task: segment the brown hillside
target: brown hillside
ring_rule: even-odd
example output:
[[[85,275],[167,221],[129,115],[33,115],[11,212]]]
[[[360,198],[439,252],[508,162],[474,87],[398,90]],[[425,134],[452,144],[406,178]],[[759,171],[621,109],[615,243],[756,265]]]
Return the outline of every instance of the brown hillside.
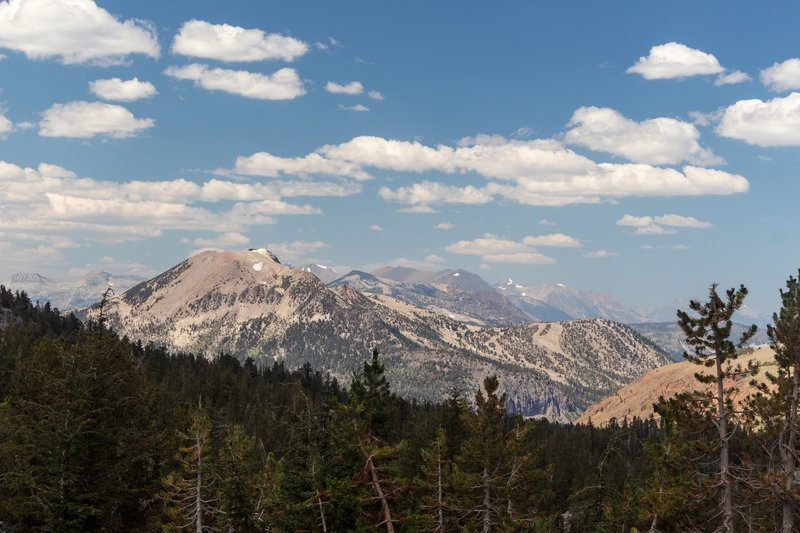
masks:
[[[683,361],[658,368],[646,373],[627,385],[588,408],[576,422],[583,423],[591,422],[596,425],[606,425],[611,418],[621,420],[626,417],[630,419],[636,416],[644,418],[653,413],[653,405],[661,395],[668,398],[678,393],[713,386],[699,384],[693,375],[698,372],[708,373],[707,369],[687,361]],[[760,382],[766,381],[765,372],[775,366],[774,353],[769,347],[760,347],[745,352],[738,360],[745,366],[749,360],[754,359],[761,363],[762,369],[756,378]],[[749,385],[750,377],[743,377],[725,386],[735,385],[739,390],[734,397],[734,401],[738,403],[754,389]]]

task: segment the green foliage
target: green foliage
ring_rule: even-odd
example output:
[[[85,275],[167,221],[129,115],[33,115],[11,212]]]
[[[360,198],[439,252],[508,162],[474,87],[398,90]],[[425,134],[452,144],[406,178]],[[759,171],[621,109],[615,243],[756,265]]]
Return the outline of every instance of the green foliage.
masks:
[[[32,346],[28,356],[19,360],[12,394],[0,412],[0,511],[18,530],[75,531],[128,528],[135,529],[143,525],[142,513],[155,482],[154,463],[157,459],[159,430],[151,410],[151,395],[134,364],[127,347],[109,332],[97,330],[79,334],[76,341],[62,337],[41,339]]]
[[[738,370],[731,367],[722,368],[726,363],[734,361],[738,356],[738,352],[757,331],[757,326],[753,325],[742,333],[738,341],[734,342],[731,338],[733,323],[733,316],[741,307],[748,292],[742,284],[739,289],[731,288],[726,293],[727,298],[724,302],[717,292],[717,284],[711,284],[708,302],[704,303],[694,300],[690,301],[690,309],[698,315],[693,317],[688,312],[677,310],[680,327],[684,332],[688,344],[692,347],[693,353],[684,352],[684,357],[693,363],[707,367],[718,367],[716,375],[695,375],[700,383],[713,383],[720,377],[728,377]]]

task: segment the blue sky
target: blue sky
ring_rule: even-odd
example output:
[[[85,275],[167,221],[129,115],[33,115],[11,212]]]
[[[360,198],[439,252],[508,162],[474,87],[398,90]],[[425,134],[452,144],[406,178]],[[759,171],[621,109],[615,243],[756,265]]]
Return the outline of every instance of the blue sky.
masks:
[[[704,297],[709,283],[749,286],[751,307],[770,314],[778,304],[777,291],[800,264],[797,170],[800,166],[800,6],[794,3],[706,2],[400,2],[93,2],[89,0],[0,0],[0,276],[27,270],[65,279],[94,268],[150,276],[205,248],[269,247],[286,263],[318,262],[342,270],[392,264],[428,269],[465,268],[495,283],[509,276],[521,284],[557,282],[608,292],[633,306],[660,305],[677,298]]]

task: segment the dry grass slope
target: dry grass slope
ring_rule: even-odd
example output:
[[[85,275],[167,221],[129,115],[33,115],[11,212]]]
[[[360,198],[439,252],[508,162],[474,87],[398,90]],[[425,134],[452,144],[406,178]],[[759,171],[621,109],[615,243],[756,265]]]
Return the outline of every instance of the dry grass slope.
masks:
[[[607,424],[611,417],[621,421],[626,416],[629,420],[635,416],[646,418],[653,413],[652,405],[662,396],[668,398],[678,393],[693,390],[702,390],[713,385],[702,385],[694,378],[694,374],[701,371],[708,373],[707,369],[687,361],[683,361],[658,368],[649,372],[588,408],[577,421],[581,423],[591,422],[595,425],[601,426]],[[737,361],[745,365],[753,358],[762,365],[762,370],[755,379],[761,382],[766,381],[765,372],[775,366],[774,353],[769,347],[760,347],[744,352]],[[739,390],[734,397],[734,402],[739,402],[753,390],[749,384],[750,378],[745,377],[726,384],[726,386],[736,386]]]

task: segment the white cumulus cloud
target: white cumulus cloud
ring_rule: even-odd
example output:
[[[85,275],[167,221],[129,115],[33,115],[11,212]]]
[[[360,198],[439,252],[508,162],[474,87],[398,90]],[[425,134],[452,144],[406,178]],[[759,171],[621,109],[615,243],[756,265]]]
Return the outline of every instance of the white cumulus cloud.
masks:
[[[770,67],[765,69],[760,72],[760,79],[762,83],[772,91],[777,92],[800,89],[800,58],[792,58],[780,63],[775,63]]]
[[[794,92],[784,97],[777,97],[768,101],[763,101],[759,99],[741,100],[724,109],[716,129],[718,134],[727,137],[743,140],[749,144],[765,147],[770,146],[800,146],[800,92]]]
[[[328,245],[321,241],[298,241],[300,240],[286,243],[271,243],[267,244],[267,248],[271,251],[276,254],[280,261],[296,261],[301,258],[320,249],[327,247]]]
[[[210,68],[205,65],[194,63],[182,67],[170,66],[163,73],[178,79],[194,81],[196,85],[209,90],[218,90],[250,98],[268,100],[284,100],[293,99],[307,93],[295,69],[283,68],[269,75],[240,70],[234,70],[218,68]]]
[[[714,55],[691,48],[683,44],[675,42],[670,42],[661,45],[653,46],[650,51],[648,56],[640,57],[636,64],[628,68],[626,72],[640,74],[647,80],[660,79],[681,78],[699,75],[720,74],[725,70]]]
[[[131,112],[122,106],[97,102],[76,101],[64,104],[55,104],[50,108],[42,113],[42,119],[39,123],[39,135],[47,137],[57,137],[90,138],[96,135],[107,135],[114,138],[124,138],[134,136],[144,130],[154,126],[155,122],[150,118],[137,119]]]
[[[4,115],[1,111],[0,114],[0,135],[4,135],[14,130],[14,125],[12,121],[6,117]]]
[[[714,85],[718,86],[725,85],[741,83],[747,81],[751,80],[750,76],[746,73],[738,70],[734,70],[723,74],[720,74],[715,81]]]
[[[697,218],[689,216],[684,216],[673,214],[667,214],[654,217],[654,221],[659,224],[676,227],[703,228],[713,227],[711,223],[699,220]]]
[[[363,93],[363,85],[357,81],[353,81],[342,85],[332,81],[328,81],[325,87],[325,90],[330,93],[337,94],[342,94],[355,95]]]
[[[614,252],[610,252],[606,250],[598,250],[593,252],[588,252],[582,255],[585,257],[592,259],[602,258],[619,255],[618,253]]]
[[[564,135],[567,143],[585,146],[593,150],[606,152],[624,157],[634,162],[660,165],[667,164],[676,164],[682,161],[700,165],[712,165],[724,163],[722,159],[716,156],[708,149],[701,146],[698,142],[700,134],[696,127],[692,124],[674,119],[661,117],[638,122],[628,119],[614,109],[593,107],[580,107],[573,115],[568,125],[571,129]]]
[[[597,203],[630,196],[672,196],[738,193],[748,191],[749,183],[744,177],[718,170],[689,165],[680,169],[664,168],[642,163],[598,163],[567,148],[561,143],[553,139],[522,140],[507,140],[499,136],[478,135],[453,147],[444,145],[427,146],[415,141],[403,141],[363,135],[338,145],[325,145],[308,155],[292,158],[280,157],[264,152],[238,158],[236,166],[232,171],[218,170],[222,174],[227,173],[272,176],[302,172],[309,174],[328,174],[364,179],[371,177],[370,167],[386,171],[419,173],[434,171],[452,176],[473,173],[483,177],[487,183],[474,185],[449,184],[427,180],[393,190],[385,186],[378,191],[384,200],[410,204],[414,212],[433,212],[432,205],[452,203],[479,204],[501,198],[527,205],[558,206],[580,203]]]
[[[246,236],[237,232],[227,232],[212,238],[196,238],[191,241],[196,246],[219,248],[228,249],[242,247],[248,244],[251,240]]]
[[[312,183],[305,183],[298,189],[288,182],[250,183],[214,179],[200,183],[187,180],[113,182],[79,177],[73,172],[58,166],[43,163],[36,168],[27,168],[0,161],[0,226],[4,239],[11,235],[18,240],[35,241],[45,240],[56,246],[66,235],[82,245],[91,242],[116,243],[162,235],[167,230],[212,232],[217,238],[199,237],[196,246],[242,246],[247,243],[245,233],[251,228],[275,223],[275,216],[320,214],[320,209],[311,205],[286,202],[281,196],[341,196],[354,193],[343,186],[321,182],[318,188]]]
[[[233,173],[253,176],[276,177],[283,175],[294,175],[305,177],[316,174],[349,177],[359,180],[365,180],[371,177],[358,163],[339,160],[330,160],[316,152],[303,157],[289,158],[275,156],[266,152],[258,152],[249,156],[239,156],[236,161]],[[219,168],[218,173],[225,174],[225,170]]]
[[[649,225],[653,223],[653,218],[649,216],[636,217],[636,216],[625,214],[621,219],[616,222],[617,225],[625,226],[638,227],[644,227]]]
[[[361,104],[357,104],[352,106],[348,106],[342,105],[340,103],[339,107],[340,109],[361,112],[368,112],[369,108]]]
[[[89,82],[90,91],[104,100],[121,101],[127,102],[145,98],[150,98],[157,94],[156,88],[152,83],[148,82],[139,81],[137,76],[130,80],[122,80],[116,77],[109,79],[101,79]]]
[[[445,250],[451,253],[460,254],[479,255],[486,263],[548,264],[557,262],[554,258],[547,256],[536,251],[526,240],[537,239],[536,237],[527,237],[520,242],[500,238],[495,235],[486,233],[483,237],[470,240],[458,241],[447,246]]]
[[[672,234],[677,232],[676,228],[708,228],[713,226],[713,224],[698,219],[694,217],[674,214],[665,214],[661,216],[643,216],[639,217],[628,214],[626,214],[615,223],[620,226],[637,227],[635,234]]]
[[[442,222],[434,226],[434,229],[450,230],[454,227],[453,223],[446,222]]]
[[[120,21],[91,0],[8,0],[0,2],[0,47],[18,51],[33,59],[59,58],[63,64],[83,63],[104,66],[124,63],[130,54],[142,54],[155,58],[159,58],[160,52],[155,29],[149,24],[136,20]]]
[[[553,234],[538,236],[526,236],[522,241],[525,245],[532,246],[566,247],[580,247],[581,243],[573,237],[562,233]]]
[[[423,205],[448,203],[465,204],[483,204],[492,200],[492,196],[482,189],[471,186],[462,187],[452,186],[434,182],[425,181],[406,187],[401,187],[394,191],[386,187],[380,188],[378,193],[384,200],[410,204],[419,204]]]
[[[289,62],[305,54],[310,49],[307,44],[297,39],[279,34],[269,34],[259,29],[247,29],[227,24],[214,24],[199,20],[191,20],[184,23],[175,37],[172,46],[172,53],[195,57],[220,60],[227,62],[247,62],[278,59]]]
[[[368,92],[368,94],[369,98],[380,101],[384,99],[383,95],[378,91],[372,90]]]

